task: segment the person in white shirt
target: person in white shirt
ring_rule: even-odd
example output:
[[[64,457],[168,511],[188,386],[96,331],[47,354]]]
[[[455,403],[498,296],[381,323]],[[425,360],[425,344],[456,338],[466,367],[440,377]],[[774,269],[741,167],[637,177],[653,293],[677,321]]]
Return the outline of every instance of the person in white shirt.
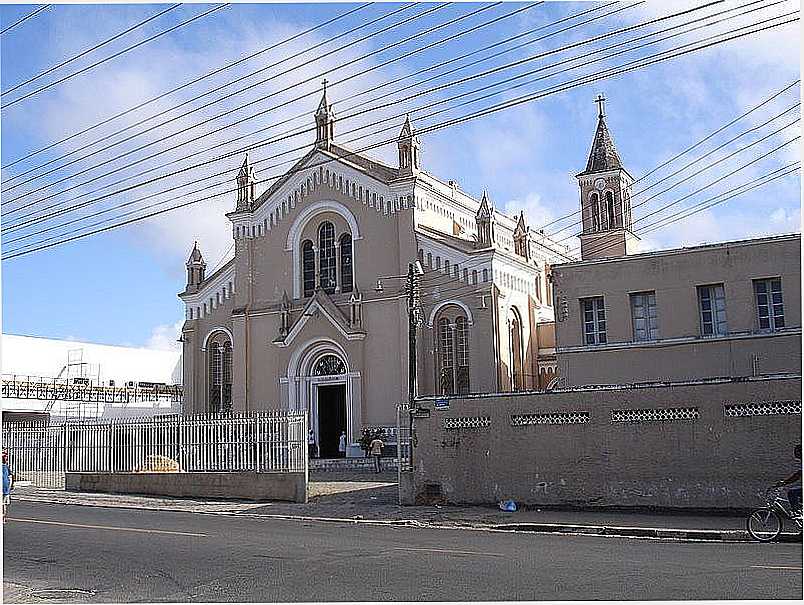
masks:
[[[339,438],[339,453],[340,457],[346,457],[346,439],[347,439],[345,431],[342,432]]]
[[[370,453],[374,458],[375,464],[375,472],[380,473],[381,471],[381,460],[382,450],[384,446],[384,442],[380,438],[376,437],[371,442],[369,447]]]

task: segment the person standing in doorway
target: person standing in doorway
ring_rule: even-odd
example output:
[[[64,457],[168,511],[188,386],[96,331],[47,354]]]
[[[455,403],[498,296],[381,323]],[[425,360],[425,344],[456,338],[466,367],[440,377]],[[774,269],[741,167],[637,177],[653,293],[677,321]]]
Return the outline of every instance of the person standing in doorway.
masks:
[[[2,515],[3,519],[3,523],[6,523],[10,504],[10,499],[11,489],[13,488],[14,476],[8,464],[8,453],[5,451],[2,452],[2,476],[3,498]]]
[[[375,472],[380,474],[381,470],[381,460],[382,450],[384,446],[384,442],[378,437],[374,438],[371,442],[369,447],[370,453],[374,458],[375,464]]]
[[[347,439],[345,431],[342,431],[339,438],[339,457],[346,457],[346,441]]]
[[[312,427],[308,432],[308,455],[310,459],[316,457],[316,444],[315,435]]]

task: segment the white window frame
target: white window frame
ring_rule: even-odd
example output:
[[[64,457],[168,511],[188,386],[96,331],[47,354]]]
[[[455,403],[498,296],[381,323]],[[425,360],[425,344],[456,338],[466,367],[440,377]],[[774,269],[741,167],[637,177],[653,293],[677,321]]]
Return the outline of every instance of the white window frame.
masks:
[[[728,329],[726,309],[725,290],[723,283],[697,286],[700,332],[702,337],[710,337],[723,336],[728,334]],[[708,302],[709,309],[705,308]]]
[[[584,345],[599,345],[608,343],[607,332],[605,303],[603,295],[602,296],[590,297],[580,299],[581,322],[583,341]],[[591,335],[593,342],[588,342]]]
[[[658,314],[656,304],[656,295],[655,291],[643,291],[629,294],[629,299],[631,312],[633,336],[633,340],[637,342],[656,341],[659,337]]]
[[[759,331],[776,331],[785,328],[783,292],[781,277],[772,277],[753,280],[754,297],[756,309]],[[761,303],[761,296],[767,297],[765,303]],[[774,294],[778,294],[778,303],[774,299]],[[768,326],[763,326],[763,319],[767,321]],[[764,293],[760,292],[760,285],[765,289]],[[778,283],[778,289],[774,291],[773,287]],[[763,307],[765,308],[767,314],[763,314]]]

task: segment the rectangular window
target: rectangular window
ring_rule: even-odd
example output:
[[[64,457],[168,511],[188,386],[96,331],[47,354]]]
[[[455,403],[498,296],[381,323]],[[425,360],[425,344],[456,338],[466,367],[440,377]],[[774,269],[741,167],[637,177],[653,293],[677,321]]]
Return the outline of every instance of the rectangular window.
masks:
[[[603,297],[594,297],[592,298],[581,299],[581,307],[585,344],[589,345],[600,344],[604,344],[607,342],[606,329],[606,320]]]
[[[634,341],[648,341],[655,340],[659,337],[655,293],[656,292],[644,292],[630,295]]]
[[[701,336],[715,336],[726,335],[728,331],[726,319],[726,311],[724,287],[722,283],[717,285],[701,286],[698,287],[698,295],[700,319],[701,331]]]
[[[784,313],[781,280],[780,278],[770,278],[772,279],[755,280],[754,285],[759,325],[760,330],[777,330],[785,327]]]

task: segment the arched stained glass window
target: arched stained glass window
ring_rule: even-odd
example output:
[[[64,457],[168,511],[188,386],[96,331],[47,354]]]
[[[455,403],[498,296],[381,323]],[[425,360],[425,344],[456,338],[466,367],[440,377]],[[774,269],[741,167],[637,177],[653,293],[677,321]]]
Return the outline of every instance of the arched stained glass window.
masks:
[[[353,266],[352,243],[351,235],[347,233],[341,236],[339,242],[340,247],[341,279],[341,291],[345,293],[352,292],[353,288]]]
[[[321,224],[318,231],[319,245],[319,261],[320,283],[322,289],[326,292],[331,294],[335,291],[336,283],[336,261],[335,238],[335,232],[333,224],[327,221]]]
[[[344,362],[338,357],[335,355],[329,354],[320,358],[316,363],[312,371],[313,376],[323,376],[345,374],[346,372],[346,368]]]
[[[302,246],[302,272],[304,296],[307,297],[312,296],[315,289],[315,255],[312,241],[306,240]]]

